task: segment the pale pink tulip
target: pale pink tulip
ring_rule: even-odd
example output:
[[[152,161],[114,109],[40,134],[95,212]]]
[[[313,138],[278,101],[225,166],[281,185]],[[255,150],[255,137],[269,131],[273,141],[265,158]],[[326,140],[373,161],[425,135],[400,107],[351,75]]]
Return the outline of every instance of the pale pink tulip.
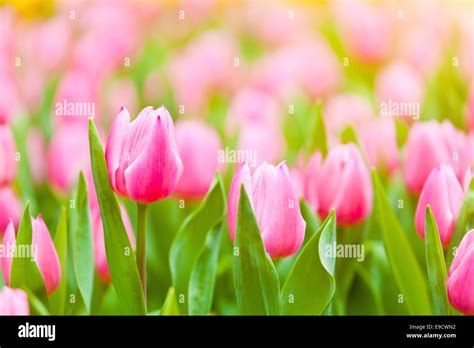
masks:
[[[133,81],[129,79],[120,79],[113,82],[107,92],[106,101],[105,103],[107,107],[105,111],[106,115],[112,117],[118,112],[123,105],[127,105],[129,112],[134,113],[138,112],[138,98],[136,88]]]
[[[48,177],[53,186],[61,192],[66,194],[75,186],[81,170],[85,172],[89,166],[89,149],[87,128],[86,124],[78,123],[61,123],[54,133],[53,137],[49,145],[47,157],[47,165]]]
[[[370,164],[381,170],[391,173],[396,170],[399,164],[399,154],[397,144],[397,137],[395,125],[391,118],[384,117],[380,117],[369,122],[363,127],[362,134],[362,140],[365,152]]]
[[[423,187],[416,210],[415,217],[415,223],[418,234],[424,239],[424,234],[426,206],[430,205],[436,221],[442,245],[446,247],[450,241],[458,214],[464,199],[464,192],[462,187],[455,175],[454,171],[450,165],[443,164],[434,168],[431,172]]]
[[[222,150],[222,144],[218,134],[215,129],[200,121],[181,121],[176,124],[176,140],[179,153],[183,163],[183,172],[174,191],[178,196],[186,198],[200,198],[204,196],[212,182],[219,167],[218,158],[219,150]]]
[[[449,301],[456,309],[465,314],[470,315],[474,315],[474,230],[469,230],[464,236],[456,251],[454,258],[450,267],[447,279],[447,288]]]
[[[348,144],[335,146],[328,154],[321,167],[320,173],[317,177],[321,181],[318,185],[319,213],[325,218],[333,208],[335,211],[338,224],[345,225],[351,225],[356,224],[366,219],[372,210],[372,198],[373,194],[371,180],[369,171],[365,164],[359,151],[354,144]]]
[[[30,314],[29,308],[29,304],[27,294],[23,290],[19,289],[14,289],[7,287],[5,287],[0,290],[0,315],[7,316],[14,316],[18,315],[25,316]]]
[[[13,190],[9,186],[4,188],[0,188],[0,236],[4,236],[3,235],[10,221],[13,221],[14,225],[18,227],[21,215],[21,205],[16,195]]]
[[[40,214],[36,219],[32,218],[32,247],[31,251],[38,268],[41,274],[48,294],[51,294],[58,287],[61,277],[61,267],[59,261],[58,255],[55,248],[48,229]],[[12,250],[16,243],[16,236],[13,222],[9,223],[2,242],[4,250]],[[6,285],[9,286],[10,280],[13,255],[2,255],[1,260],[3,277]]]
[[[319,211],[319,200],[318,196],[320,188],[319,188],[322,183],[319,178],[320,173],[322,164],[322,154],[317,150],[311,157],[308,163],[305,174],[304,183],[304,197],[309,204],[310,204],[314,211]]]
[[[241,188],[243,184],[253,208],[263,241],[266,250],[272,258],[288,257],[297,253],[304,239],[306,223],[301,215],[298,198],[291,182],[286,164],[283,162],[275,167],[263,162],[252,175],[248,164],[243,164],[236,172],[232,181],[228,201],[228,224],[231,237],[233,241],[235,237],[238,210]]]
[[[16,154],[16,150],[15,141],[12,132],[10,128],[7,124],[0,124],[0,188],[10,185],[13,181],[16,175],[17,167]]]
[[[30,172],[34,183],[38,184],[44,181],[47,172],[46,165],[47,154],[45,141],[43,135],[40,130],[36,128],[32,128],[29,132],[27,138],[27,151],[29,164],[30,168]]]
[[[470,130],[474,131],[474,86],[472,86],[469,93],[467,105],[467,120],[468,126],[470,129]]]
[[[144,108],[134,121],[130,122],[130,116],[126,108],[121,109],[112,125],[107,142],[105,154],[110,181],[115,192],[120,195],[142,203],[148,203],[168,197],[174,189],[183,171],[183,166],[176,146],[173,121],[167,109],[163,106],[155,110],[151,107]]]

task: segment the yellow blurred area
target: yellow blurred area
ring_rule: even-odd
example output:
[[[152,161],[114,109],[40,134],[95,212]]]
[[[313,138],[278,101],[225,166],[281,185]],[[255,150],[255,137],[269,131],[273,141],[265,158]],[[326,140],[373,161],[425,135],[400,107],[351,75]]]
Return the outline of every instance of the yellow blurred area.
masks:
[[[22,16],[26,18],[31,18],[48,16],[52,14],[54,10],[54,2],[56,1],[50,0],[0,0],[0,6],[10,5]]]

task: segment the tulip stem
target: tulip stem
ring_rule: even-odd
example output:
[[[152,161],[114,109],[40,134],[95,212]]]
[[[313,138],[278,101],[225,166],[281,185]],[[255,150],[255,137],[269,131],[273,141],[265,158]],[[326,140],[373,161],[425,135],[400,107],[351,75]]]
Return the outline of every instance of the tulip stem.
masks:
[[[148,204],[143,204],[137,203],[137,258],[137,265],[141,280],[144,295],[146,301],[146,216]]]

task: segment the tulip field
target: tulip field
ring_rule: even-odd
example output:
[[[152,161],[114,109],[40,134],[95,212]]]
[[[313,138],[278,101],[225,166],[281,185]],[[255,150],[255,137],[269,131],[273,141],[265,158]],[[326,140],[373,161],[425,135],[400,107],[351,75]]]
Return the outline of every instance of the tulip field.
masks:
[[[474,3],[470,1],[336,1],[188,0],[178,1],[100,0],[9,0],[0,2],[0,315],[148,315],[281,315],[338,316],[361,315],[474,315]]]

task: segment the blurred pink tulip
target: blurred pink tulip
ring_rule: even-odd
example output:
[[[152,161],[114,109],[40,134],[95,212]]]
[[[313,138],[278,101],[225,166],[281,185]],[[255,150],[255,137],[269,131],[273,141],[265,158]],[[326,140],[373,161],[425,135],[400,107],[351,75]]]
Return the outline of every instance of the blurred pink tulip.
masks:
[[[110,283],[111,279],[106,253],[103,225],[99,207],[98,205],[91,209],[91,221],[93,236],[93,246],[95,263],[98,275],[103,282]],[[121,215],[128,237],[133,248],[135,248],[135,239],[133,229],[127,212],[124,206],[120,204]]]
[[[241,129],[239,136],[237,147],[237,151],[243,153],[245,156],[245,161],[253,170],[263,162],[274,163],[280,159],[285,152],[286,144],[280,129],[271,125],[259,124],[250,124],[250,125]]]
[[[10,128],[7,124],[0,124],[0,188],[6,186],[10,185],[13,181],[15,177],[17,169],[16,153],[16,149],[15,142],[12,132]]]
[[[324,218],[328,215],[332,209],[335,209],[338,224],[345,225],[352,225],[360,222],[367,218],[372,209],[372,198],[373,194],[370,174],[357,147],[353,144],[335,146],[328,154],[321,167],[320,173],[317,177],[320,181],[318,188],[319,212]]]
[[[349,2],[351,3],[336,2],[335,8],[336,20],[340,28],[342,38],[351,53],[358,59],[367,63],[377,63],[387,59],[390,54],[394,35],[392,22],[389,12],[380,7],[362,2]]]
[[[370,164],[381,170],[391,173],[399,166],[399,153],[397,145],[397,138],[396,129],[393,121],[391,118],[383,117],[379,117],[367,123],[362,131],[362,142]]]
[[[21,205],[13,190],[8,187],[0,188],[0,236],[4,236],[3,235],[10,221],[13,221],[15,227],[18,227],[22,211]]]
[[[447,120],[440,124],[435,121],[429,121],[427,122],[417,123],[412,126],[405,146],[404,173],[405,181],[409,190],[414,193],[419,193],[432,169],[437,166],[444,163],[451,164],[454,169],[459,181],[463,182],[466,171],[472,160],[472,154],[469,145],[468,137],[461,132],[457,130]]]
[[[356,131],[361,130],[362,126],[371,120],[374,115],[371,104],[368,99],[360,95],[352,93],[343,93],[332,96],[328,99],[323,110],[323,115],[330,142],[334,144],[339,138],[340,132],[344,130],[347,126],[352,125]]]
[[[235,236],[241,187],[243,183],[253,208],[265,248],[272,258],[288,257],[297,253],[304,239],[306,223],[301,215],[298,198],[291,182],[286,164],[283,162],[275,167],[266,163],[261,164],[252,176],[248,165],[244,163],[236,172],[231,184],[228,201],[228,222],[230,234],[233,241]]]
[[[134,121],[130,122],[130,116],[126,108],[121,109],[112,125],[107,142],[105,154],[110,181],[115,192],[120,195],[141,203],[148,203],[168,197],[174,189],[183,171],[183,166],[176,146],[173,121],[165,106],[161,107],[155,110],[151,107],[144,108]]]
[[[118,111],[123,105],[127,105],[129,112],[135,113],[139,111],[138,102],[138,98],[136,89],[135,85],[133,81],[129,79],[121,79],[113,81],[113,82],[107,92],[106,100],[105,105],[106,103],[107,108],[104,112],[107,116],[107,118],[112,118]]]
[[[474,230],[469,230],[464,236],[456,251],[456,253],[450,267],[447,279],[447,289],[449,301],[456,309],[465,314],[470,315],[474,315],[474,270]]]
[[[423,187],[416,210],[415,217],[415,223],[418,234],[424,239],[424,233],[426,206],[430,205],[437,224],[441,242],[444,247],[448,245],[450,241],[458,214],[464,199],[464,192],[462,187],[455,175],[454,171],[450,165],[443,164],[434,168],[431,172]]]
[[[24,316],[30,314],[29,308],[29,304],[27,294],[23,290],[19,289],[14,289],[7,287],[5,287],[0,290],[0,315],[5,316],[13,316],[20,315]]]
[[[54,133],[49,145],[47,157],[47,165],[48,177],[52,185],[57,189],[63,193],[69,192],[74,186],[79,176],[81,170],[85,172],[89,166],[89,149],[87,128],[87,124],[77,123],[61,123]]]
[[[407,121],[411,119],[419,119],[421,106],[424,96],[424,83],[419,73],[406,63],[400,62],[395,62],[381,70],[375,81],[375,93],[380,106],[382,116],[399,117],[403,120]]]
[[[218,152],[223,148],[218,134],[215,129],[200,121],[181,121],[176,124],[176,140],[179,153],[183,163],[183,172],[174,191],[178,196],[188,198],[200,198],[204,196],[212,182],[219,167],[218,158]]]
[[[32,218],[32,251],[34,259],[41,274],[48,294],[51,294],[58,287],[61,277],[61,268],[56,250],[47,227],[40,214],[36,219]],[[13,250],[16,243],[16,236],[13,222],[9,223],[2,242],[4,250]],[[6,285],[9,286],[10,280],[13,255],[2,255],[1,260],[3,277]]]
[[[472,86],[471,86],[468,98],[467,107],[467,120],[468,126],[470,129],[470,130],[474,131],[474,85]]]
[[[40,130],[36,128],[32,128],[29,132],[27,136],[27,151],[29,164],[30,168],[30,172],[34,183],[37,184],[43,182],[46,175],[46,164],[47,154],[45,141],[43,135]]]
[[[311,157],[308,163],[306,170],[304,181],[304,197],[309,204],[310,204],[314,211],[319,211],[319,200],[318,196],[320,188],[319,187],[321,184],[319,177],[321,169],[322,163],[322,154],[317,150]]]

